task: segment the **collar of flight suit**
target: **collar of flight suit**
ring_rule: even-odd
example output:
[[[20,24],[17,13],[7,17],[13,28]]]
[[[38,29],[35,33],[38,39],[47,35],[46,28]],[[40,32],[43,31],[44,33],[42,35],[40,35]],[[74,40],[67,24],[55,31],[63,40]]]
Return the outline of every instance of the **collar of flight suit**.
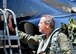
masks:
[[[39,45],[37,52],[37,54],[41,53],[39,52],[44,52],[48,46],[49,44],[49,42],[55,32],[59,30],[59,28],[58,28],[54,30],[50,35],[47,40],[44,44],[44,46],[43,43],[43,38]],[[41,46],[43,45],[43,47]],[[41,47],[42,47],[42,48],[41,49]]]

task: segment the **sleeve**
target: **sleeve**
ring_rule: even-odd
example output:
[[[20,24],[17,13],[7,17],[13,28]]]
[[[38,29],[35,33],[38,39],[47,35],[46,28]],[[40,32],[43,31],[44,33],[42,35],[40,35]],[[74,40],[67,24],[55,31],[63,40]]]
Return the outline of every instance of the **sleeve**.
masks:
[[[19,38],[23,43],[27,43],[28,39],[31,35],[29,34],[27,34],[23,32],[18,30]]]
[[[62,54],[72,54],[71,48],[70,41],[64,33],[59,33],[59,37],[58,35],[59,38],[58,38],[60,46],[60,48],[62,52]]]
[[[33,42],[40,40],[40,39],[39,35],[35,35],[33,36],[29,34],[27,34],[23,32],[18,30],[19,35],[19,39],[24,43],[26,43],[31,40],[31,41],[35,41]]]

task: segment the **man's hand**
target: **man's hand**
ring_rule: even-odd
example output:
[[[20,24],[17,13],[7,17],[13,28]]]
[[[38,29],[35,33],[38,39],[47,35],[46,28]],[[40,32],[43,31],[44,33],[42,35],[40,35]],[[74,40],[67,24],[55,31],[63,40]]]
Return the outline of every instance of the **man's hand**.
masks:
[[[10,17],[8,17],[7,21],[8,19],[8,27],[11,32],[14,32],[15,31],[13,27],[12,22]]]

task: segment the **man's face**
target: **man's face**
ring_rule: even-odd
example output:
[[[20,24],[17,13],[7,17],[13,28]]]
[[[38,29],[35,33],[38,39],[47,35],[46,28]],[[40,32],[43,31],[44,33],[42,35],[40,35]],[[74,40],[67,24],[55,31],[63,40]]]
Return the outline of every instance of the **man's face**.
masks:
[[[46,30],[46,24],[44,23],[45,17],[41,17],[39,24],[38,23],[39,28],[39,32],[44,33]]]

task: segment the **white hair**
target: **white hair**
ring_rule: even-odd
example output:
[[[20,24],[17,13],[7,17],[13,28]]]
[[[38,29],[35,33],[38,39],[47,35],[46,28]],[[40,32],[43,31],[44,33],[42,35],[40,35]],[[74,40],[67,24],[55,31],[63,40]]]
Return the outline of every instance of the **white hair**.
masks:
[[[45,24],[47,24],[51,25],[52,28],[56,27],[55,26],[55,22],[54,18],[50,15],[46,14],[47,15],[42,15],[42,17],[45,17],[45,22],[44,20]]]

